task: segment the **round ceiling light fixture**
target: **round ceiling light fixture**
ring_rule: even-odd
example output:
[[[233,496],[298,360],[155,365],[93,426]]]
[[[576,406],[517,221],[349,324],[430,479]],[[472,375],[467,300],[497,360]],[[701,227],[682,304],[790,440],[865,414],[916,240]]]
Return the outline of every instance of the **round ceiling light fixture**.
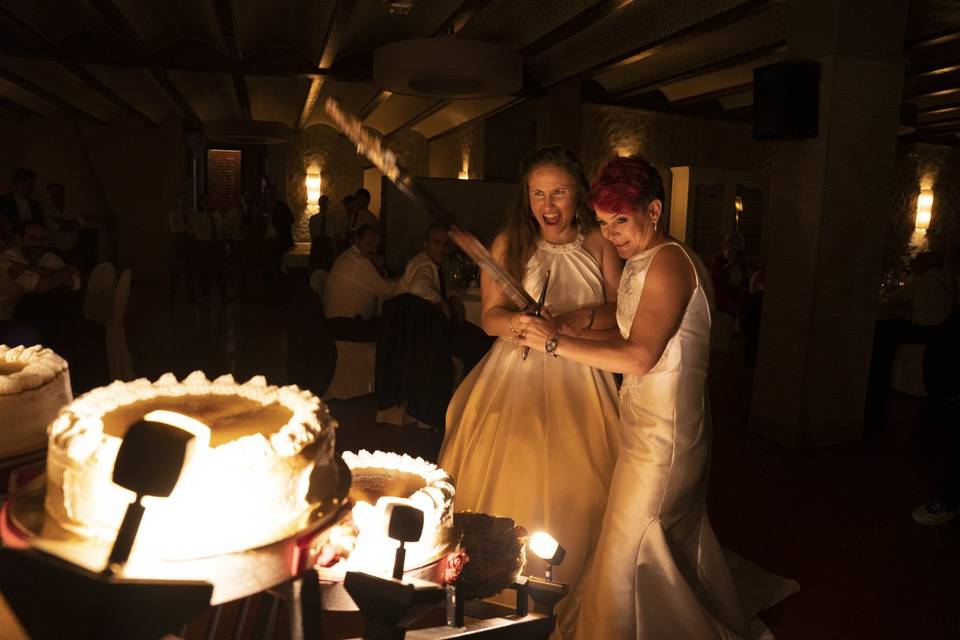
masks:
[[[523,64],[521,56],[515,52],[496,45],[478,41],[455,38],[432,38],[400,41],[381,46],[374,51],[373,78],[375,84],[394,93],[417,96],[456,99],[477,98],[510,95],[519,92],[523,85]]]

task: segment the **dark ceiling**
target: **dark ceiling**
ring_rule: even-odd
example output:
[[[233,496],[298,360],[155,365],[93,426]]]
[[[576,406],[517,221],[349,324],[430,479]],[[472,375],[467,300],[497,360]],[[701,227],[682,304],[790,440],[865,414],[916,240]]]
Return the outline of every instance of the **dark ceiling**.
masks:
[[[391,12],[383,0],[54,0],[0,0],[0,108],[38,116],[61,110],[104,123],[128,114],[151,126],[170,118],[183,118],[192,128],[223,119],[276,121],[296,130],[327,120],[320,106],[325,96],[339,97],[347,108],[362,114],[367,124],[388,135],[411,128],[431,139],[569,81],[582,81],[591,100],[727,119],[751,119],[753,68],[786,57],[787,0],[534,0],[415,0],[408,15]],[[444,100],[391,94],[372,84],[372,51],[379,45],[407,38],[442,37],[450,35],[499,44],[522,54],[525,70],[523,91],[513,96],[468,100]],[[906,32],[905,122],[917,126],[904,130],[912,139],[953,144],[960,129],[960,2],[949,0],[912,0]]]

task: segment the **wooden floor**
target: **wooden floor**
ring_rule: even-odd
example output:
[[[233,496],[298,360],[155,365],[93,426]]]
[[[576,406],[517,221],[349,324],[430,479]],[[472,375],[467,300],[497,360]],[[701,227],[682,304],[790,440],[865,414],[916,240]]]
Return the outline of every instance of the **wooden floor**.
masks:
[[[862,445],[806,450],[787,449],[768,442],[745,430],[752,374],[739,366],[737,357],[714,354],[710,380],[715,437],[710,496],[711,521],[723,545],[770,571],[799,580],[802,592],[762,615],[779,640],[836,638],[851,639],[907,638],[932,639],[960,637],[960,523],[933,528],[914,525],[909,512],[930,495],[930,468],[936,463],[936,433],[922,425],[920,402],[902,395],[891,398],[888,428]],[[179,302],[171,306],[163,285],[135,285],[126,329],[137,374],[154,378],[169,370],[182,376],[197,368],[212,376],[231,372],[239,381],[261,373],[272,383],[284,382],[287,307],[281,303],[232,302],[221,305],[216,299],[195,305]],[[339,450],[376,449],[402,451],[434,459],[441,437],[428,431],[375,424],[373,397],[331,403],[331,410],[341,423],[337,436]]]

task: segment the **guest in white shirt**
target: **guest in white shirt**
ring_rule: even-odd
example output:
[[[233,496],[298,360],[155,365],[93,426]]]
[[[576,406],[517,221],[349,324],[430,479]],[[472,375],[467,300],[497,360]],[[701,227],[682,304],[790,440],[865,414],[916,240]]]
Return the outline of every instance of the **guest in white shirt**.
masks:
[[[0,320],[10,320],[18,303],[24,294],[46,292],[61,287],[76,291],[81,287],[80,277],[76,269],[67,265],[62,259],[52,252],[47,251],[48,241],[46,226],[40,221],[29,221],[20,226],[21,246],[8,248],[0,256]]]
[[[64,185],[60,183],[52,183],[46,186],[49,202],[44,214],[44,220],[48,230],[50,247],[57,252],[67,261],[75,264],[77,260],[78,232],[85,224],[83,218],[75,211],[67,206],[66,199],[66,191]]]
[[[341,254],[334,263],[323,290],[324,309],[330,331],[335,339],[362,342],[376,342],[376,325],[375,320],[380,300],[394,296],[396,285],[383,278],[374,265],[372,258],[377,255],[380,242],[380,231],[373,227],[364,224],[357,231],[353,246]]]
[[[465,321],[463,304],[455,295],[448,295],[443,265],[447,259],[450,248],[450,241],[447,229],[443,225],[436,224],[429,226],[425,234],[424,251],[410,260],[399,283],[397,293],[409,293],[434,304],[441,313],[450,321],[451,354],[464,360],[466,373],[470,371],[489,349],[493,341],[481,328]]]

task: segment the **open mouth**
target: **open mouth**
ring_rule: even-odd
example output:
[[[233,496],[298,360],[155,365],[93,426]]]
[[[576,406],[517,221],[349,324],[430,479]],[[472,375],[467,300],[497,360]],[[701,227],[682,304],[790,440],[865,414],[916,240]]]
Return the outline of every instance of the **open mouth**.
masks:
[[[542,220],[544,225],[552,226],[558,224],[562,221],[562,217],[560,213],[542,213]]]

